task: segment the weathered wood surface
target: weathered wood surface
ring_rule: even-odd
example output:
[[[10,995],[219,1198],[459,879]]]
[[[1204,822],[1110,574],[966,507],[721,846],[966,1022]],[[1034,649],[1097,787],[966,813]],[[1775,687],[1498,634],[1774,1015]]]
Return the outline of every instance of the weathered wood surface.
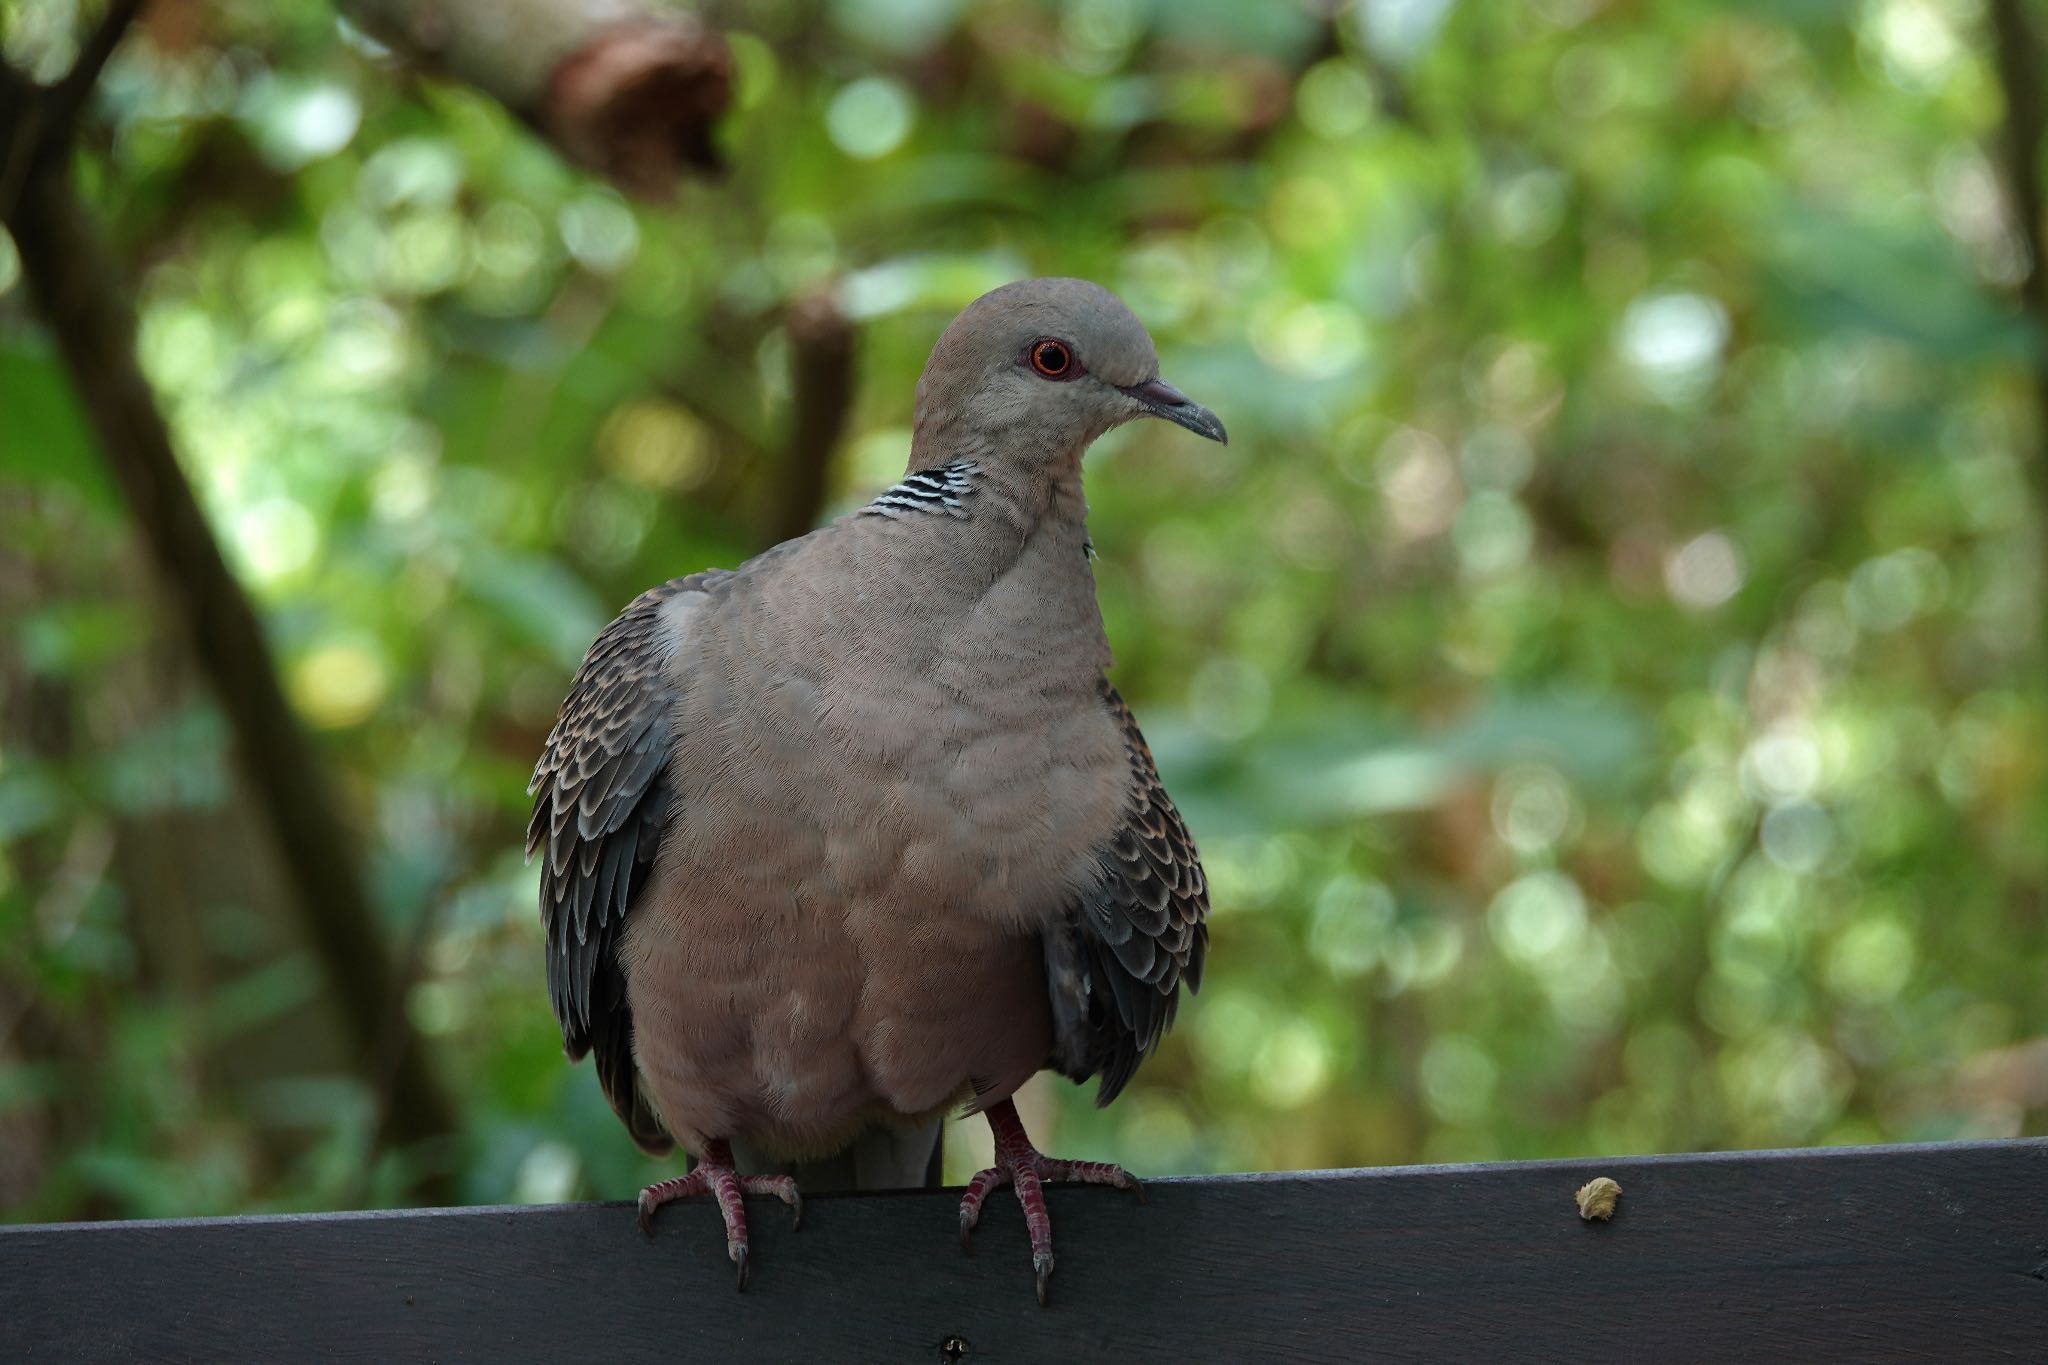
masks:
[[[439,1360],[1053,1361],[1552,1360],[2048,1360],[2048,1139],[1988,1143],[1395,1169],[1150,1182],[1148,1206],[1106,1189],[1060,1189],[1051,1194],[1058,1261],[1050,1309],[1035,1304],[1021,1218],[1009,1195],[991,1201],[972,1259],[957,1248],[953,1192],[812,1198],[798,1233],[773,1200],[750,1200],[754,1244],[752,1286],[737,1296],[715,1212],[699,1200],[665,1208],[650,1243],[623,1204],[0,1228],[0,1360]],[[1614,1177],[1625,1190],[1612,1223],[1582,1223],[1571,1194],[1596,1174]]]

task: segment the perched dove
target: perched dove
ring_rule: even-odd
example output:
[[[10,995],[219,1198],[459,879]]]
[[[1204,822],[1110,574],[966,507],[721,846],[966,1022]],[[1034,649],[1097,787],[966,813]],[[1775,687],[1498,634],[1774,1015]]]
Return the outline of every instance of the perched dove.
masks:
[[[987,1115],[997,1164],[973,1178],[959,1209],[965,1243],[990,1192],[1012,1184],[1024,1209],[1041,1303],[1054,1265],[1044,1180],[1139,1187],[1120,1166],[1047,1158],[1030,1144],[1010,1096],[1040,1068],[1099,1082],[1098,1104],[1112,1101],[1172,1022],[1181,984],[1197,989],[1207,946],[1205,874],[1130,711],[1104,676],[1112,658],[1096,603],[1079,466],[1093,439],[1131,419],[1157,415],[1217,442],[1227,438],[1218,418],[1161,380],[1149,335],[1113,294],[1078,279],[1036,279],[1003,286],[972,303],[940,337],[918,385],[908,476],[861,509],[740,565],[679,578],[642,594],[598,637],[581,666],[533,778],[528,855],[544,851],[540,890],[551,998],[572,1060],[592,1052],[605,1094],[640,1146],[657,1154],[680,1142],[698,1165],[640,1192],[641,1221],[679,1195],[714,1194],[744,1288],[748,1238],[741,1193],[772,1193],[802,1212],[793,1178],[736,1171],[732,1141],[788,1159],[837,1152],[872,1126],[927,1126],[958,1104]]]

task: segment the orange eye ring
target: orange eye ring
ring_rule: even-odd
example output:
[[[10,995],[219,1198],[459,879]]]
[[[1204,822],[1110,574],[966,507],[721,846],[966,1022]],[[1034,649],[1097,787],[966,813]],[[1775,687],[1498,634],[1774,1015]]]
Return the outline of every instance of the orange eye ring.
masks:
[[[1044,338],[1033,343],[1028,352],[1028,356],[1033,369],[1043,377],[1056,380],[1069,377],[1075,368],[1071,350],[1066,343],[1052,338]]]

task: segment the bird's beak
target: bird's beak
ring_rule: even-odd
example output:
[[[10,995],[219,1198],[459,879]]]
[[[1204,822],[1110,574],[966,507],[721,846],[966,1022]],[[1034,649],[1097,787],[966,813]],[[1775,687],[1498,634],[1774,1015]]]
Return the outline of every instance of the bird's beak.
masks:
[[[1220,419],[1208,408],[1193,402],[1171,385],[1160,379],[1155,378],[1133,386],[1119,386],[1122,392],[1138,401],[1149,413],[1179,425],[1205,438],[1227,444],[1227,433]]]

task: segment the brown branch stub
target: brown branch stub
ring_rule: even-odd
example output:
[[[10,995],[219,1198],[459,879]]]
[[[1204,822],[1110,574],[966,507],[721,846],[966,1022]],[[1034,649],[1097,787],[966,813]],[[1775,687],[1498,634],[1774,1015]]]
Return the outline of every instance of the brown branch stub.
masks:
[[[685,169],[716,170],[719,163],[712,132],[731,99],[732,67],[730,52],[717,37],[697,23],[665,19],[620,26],[602,32],[555,67],[541,127],[571,159],[610,178],[627,191],[652,199],[666,198]]]
[[[666,199],[686,171],[715,169],[714,131],[731,100],[733,68],[730,50],[715,32],[691,14],[649,8],[635,0],[336,0],[337,8],[404,58],[478,88],[535,127],[567,158],[643,198]]]

